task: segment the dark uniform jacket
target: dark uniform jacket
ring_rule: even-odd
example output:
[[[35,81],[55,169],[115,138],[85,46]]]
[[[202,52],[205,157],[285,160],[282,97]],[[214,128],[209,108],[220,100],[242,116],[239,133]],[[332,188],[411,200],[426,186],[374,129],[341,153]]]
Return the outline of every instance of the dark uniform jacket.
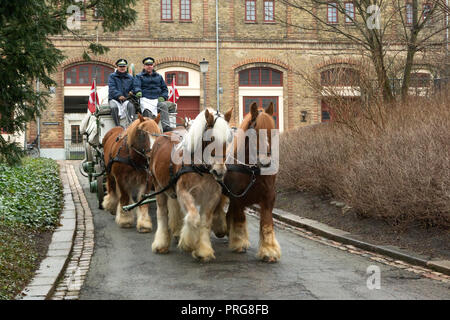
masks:
[[[108,79],[109,93],[108,100],[119,100],[119,97],[122,96],[127,97],[129,92],[133,90],[133,77],[126,72],[124,73],[120,73],[117,71],[110,75]]]
[[[142,92],[143,97],[150,99],[156,99],[163,96],[166,101],[168,98],[168,89],[166,84],[162,76],[158,73],[154,71],[149,75],[145,70],[135,76],[134,81],[134,93]]]

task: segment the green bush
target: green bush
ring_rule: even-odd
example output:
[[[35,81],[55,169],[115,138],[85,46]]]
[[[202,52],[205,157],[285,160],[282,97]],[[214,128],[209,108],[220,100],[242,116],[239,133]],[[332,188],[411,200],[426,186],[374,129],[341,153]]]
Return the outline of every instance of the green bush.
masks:
[[[28,227],[43,229],[51,229],[56,226],[63,203],[63,199],[62,186],[59,175],[58,165],[54,160],[41,158],[35,159],[25,158],[21,166],[8,166],[0,163],[0,223],[6,224],[15,222],[20,223]]]

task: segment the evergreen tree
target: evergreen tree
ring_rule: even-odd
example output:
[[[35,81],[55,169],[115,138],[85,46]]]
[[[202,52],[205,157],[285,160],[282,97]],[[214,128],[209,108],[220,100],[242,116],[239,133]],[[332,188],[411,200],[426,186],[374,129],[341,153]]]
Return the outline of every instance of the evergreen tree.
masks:
[[[57,85],[50,77],[52,73],[56,72],[58,66],[65,58],[61,51],[53,45],[49,37],[68,32],[78,37],[82,41],[88,41],[71,26],[78,11],[96,8],[98,14],[103,17],[102,26],[105,31],[114,32],[133,24],[136,18],[136,11],[130,7],[135,4],[136,0],[89,0],[85,1],[75,0],[23,0],[5,1],[1,0],[0,5],[0,68],[1,72],[0,81],[0,127],[3,131],[10,132],[23,131],[27,123],[39,116],[46,105],[50,87]],[[17,144],[6,141],[0,134],[0,162],[6,162],[10,164],[18,163],[23,152]],[[89,59],[89,54],[103,54],[109,49],[95,42],[90,42],[84,54],[85,59]],[[41,86],[38,93],[35,88],[37,78]]]

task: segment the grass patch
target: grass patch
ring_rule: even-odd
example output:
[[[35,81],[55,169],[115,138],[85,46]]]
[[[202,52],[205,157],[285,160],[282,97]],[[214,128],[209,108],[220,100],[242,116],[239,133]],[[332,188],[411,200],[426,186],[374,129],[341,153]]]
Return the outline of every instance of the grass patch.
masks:
[[[0,163],[0,299],[13,299],[27,284],[33,277],[36,270],[47,249],[51,233],[59,222],[59,215],[63,206],[63,196],[58,164],[54,160],[46,159],[32,159],[26,158],[20,166],[8,166]]]

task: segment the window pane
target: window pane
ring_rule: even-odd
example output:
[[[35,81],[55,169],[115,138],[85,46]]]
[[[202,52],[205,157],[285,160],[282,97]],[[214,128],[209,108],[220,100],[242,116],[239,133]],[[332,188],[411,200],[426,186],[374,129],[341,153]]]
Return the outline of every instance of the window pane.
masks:
[[[180,5],[180,18],[183,20],[191,20],[190,4],[190,0],[181,0]]]
[[[261,85],[270,85],[270,70],[268,69],[261,69]]]
[[[171,0],[161,0],[161,9],[162,19],[165,20],[171,20],[172,18],[172,5]]]
[[[249,80],[249,70],[244,70],[239,73],[239,85],[248,85],[249,83],[248,78]]]
[[[332,3],[328,4],[328,12],[327,10],[328,18],[328,22],[331,23],[336,23],[338,22],[337,17],[337,7],[336,3]]]
[[[407,3],[406,6],[406,20],[407,24],[412,24],[413,16],[413,10],[412,5],[411,3]]]
[[[89,67],[87,66],[80,66],[79,69],[79,84],[89,84]]]
[[[75,66],[67,71],[66,72],[66,84],[70,85],[71,84],[76,84],[77,80],[77,70]]]
[[[260,104],[260,99],[258,98],[249,98],[245,97],[244,100],[244,117],[249,111],[250,113],[250,107],[253,102],[256,102],[258,105],[259,108]]]
[[[282,76],[281,72],[273,71],[272,72],[272,83],[270,84],[275,85],[281,85],[281,74]]]
[[[249,21],[255,21],[256,19],[256,2],[254,1],[246,1],[246,20]]]
[[[101,79],[102,74],[101,71],[102,67],[98,66],[93,66],[92,69],[92,80],[96,79],[96,85],[97,85],[101,84],[102,80]]]
[[[108,82],[109,75],[113,72],[113,70],[106,67],[105,68],[104,66],[103,71],[104,76],[102,85],[106,85]]]
[[[354,18],[354,4],[350,2],[351,3],[345,3],[345,7],[346,15],[345,20],[347,23],[351,23]]]
[[[253,85],[259,85],[260,83],[259,76],[260,72],[260,68],[250,69],[250,84]]]
[[[167,85],[171,85],[173,80],[174,77],[175,79],[176,73],[174,72],[170,73],[166,73],[166,83]]]
[[[267,21],[274,21],[274,2],[272,1],[264,1],[264,14],[265,16],[264,20]]]
[[[188,85],[188,74],[185,72],[179,72],[178,74],[177,72],[176,84],[179,85]]]

